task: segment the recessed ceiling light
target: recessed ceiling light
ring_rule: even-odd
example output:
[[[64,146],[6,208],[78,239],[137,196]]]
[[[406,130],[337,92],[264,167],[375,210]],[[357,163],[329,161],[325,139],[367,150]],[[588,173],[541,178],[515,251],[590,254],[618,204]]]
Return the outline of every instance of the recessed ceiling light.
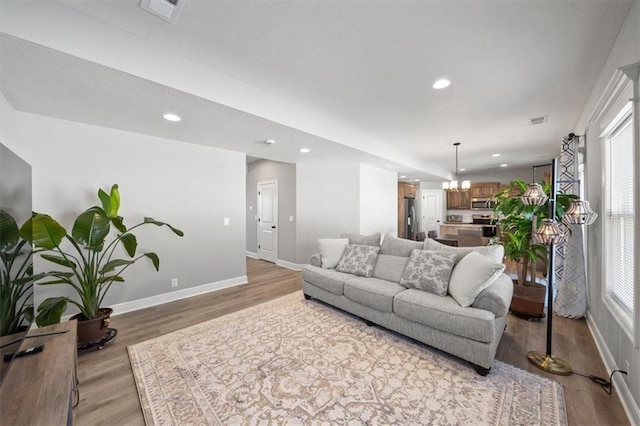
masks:
[[[272,145],[276,143],[276,141],[272,139],[268,139],[263,142],[267,145]]]
[[[421,180],[419,179],[414,179],[415,182],[419,182]]]
[[[171,113],[167,113],[163,115],[163,118],[168,121],[177,122],[181,121],[181,117],[175,114]]]
[[[439,79],[434,83],[432,87],[435,89],[443,89],[449,86],[451,83],[449,80],[445,79]]]
[[[301,148],[300,151],[302,153],[309,153],[310,151],[310,149],[306,148]]]
[[[494,153],[496,154],[492,154],[492,157],[496,158],[501,156],[501,154],[499,153]]]
[[[405,175],[401,175],[400,178],[403,178],[401,179],[408,177]]]
[[[503,168],[508,166],[508,164],[504,163],[499,165],[501,166],[499,167],[503,167]]]
[[[466,171],[466,168],[460,168],[459,171]]]

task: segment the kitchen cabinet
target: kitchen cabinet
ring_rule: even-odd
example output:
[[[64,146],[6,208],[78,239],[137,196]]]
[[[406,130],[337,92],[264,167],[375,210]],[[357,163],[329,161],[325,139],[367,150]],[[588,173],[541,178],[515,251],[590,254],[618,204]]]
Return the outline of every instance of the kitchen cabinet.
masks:
[[[471,198],[493,198],[498,191],[499,186],[499,182],[486,182],[484,183],[473,183],[470,188],[471,194]]]
[[[520,190],[515,188],[509,192],[508,196],[512,197],[517,196],[521,196],[522,194]],[[509,185],[499,185],[498,190],[497,192],[501,192],[509,187]]]
[[[471,205],[471,195],[469,190],[460,190],[456,191],[450,190],[447,193],[447,209],[470,209]]]

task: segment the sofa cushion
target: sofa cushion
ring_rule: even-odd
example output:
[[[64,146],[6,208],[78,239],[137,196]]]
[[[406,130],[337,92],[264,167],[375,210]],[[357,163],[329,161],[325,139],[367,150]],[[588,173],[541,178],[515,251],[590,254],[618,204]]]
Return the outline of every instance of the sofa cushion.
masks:
[[[318,239],[318,245],[321,258],[322,268],[331,269],[335,268],[349,242],[348,238],[342,238],[338,239]]]
[[[371,235],[366,235],[350,233],[344,233],[340,235],[340,238],[348,238],[350,244],[366,245],[375,246],[379,247],[381,242],[381,235],[379,232]]]
[[[455,262],[456,264],[466,255],[471,252],[476,252],[488,258],[497,263],[501,263],[504,256],[504,246],[497,244],[488,246],[466,247],[453,247],[442,244],[432,239],[426,239],[424,242],[424,250],[433,250],[450,251],[456,253],[457,257]]]
[[[366,277],[371,277],[372,272],[375,265],[377,256],[380,248],[376,246],[349,244],[345,250],[336,267],[336,271],[353,274],[354,275]]]
[[[347,281],[344,286],[344,296],[353,301],[383,312],[393,312],[393,297],[397,294],[407,289],[395,283],[375,278],[370,278],[356,277]]]
[[[471,252],[464,257],[455,267],[451,273],[449,285],[449,294],[463,307],[470,307],[476,298],[483,290],[489,286],[501,275],[505,268],[504,264],[494,262],[476,252]]]
[[[346,281],[355,277],[353,275],[340,272],[330,269],[326,269],[319,267],[310,265],[306,265],[303,269],[303,279],[308,282],[331,293],[342,295],[344,294],[343,288]]]
[[[373,277],[397,283],[399,283],[409,259],[408,257],[378,254],[376,262],[372,274]]]
[[[404,239],[397,238],[389,234],[386,234],[382,243],[380,254],[399,256],[406,257],[410,257],[412,250],[417,249],[423,249],[423,243]]]
[[[494,314],[488,311],[474,308],[462,308],[451,296],[443,297],[430,293],[413,289],[409,289],[394,296],[393,310],[399,317],[446,332],[481,342],[491,342],[495,340]],[[349,284],[345,284],[345,292]]]
[[[455,253],[446,251],[437,251],[419,250],[415,249],[412,253],[399,284],[406,287],[433,293],[440,296],[446,296],[449,284],[449,280],[456,255]]]

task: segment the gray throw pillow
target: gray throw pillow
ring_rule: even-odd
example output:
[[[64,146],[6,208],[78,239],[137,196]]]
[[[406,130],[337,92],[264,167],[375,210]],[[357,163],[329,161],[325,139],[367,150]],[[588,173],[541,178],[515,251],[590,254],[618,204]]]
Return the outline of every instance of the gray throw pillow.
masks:
[[[366,245],[373,246],[380,246],[381,238],[381,233],[375,233],[371,235],[366,235],[350,233],[344,233],[340,235],[340,238],[348,238],[350,244]]]
[[[449,280],[455,260],[456,254],[452,252],[442,251],[431,251],[414,249],[412,252],[402,277],[399,284],[406,287],[429,292],[441,296],[446,296],[449,284]]]
[[[409,259],[408,257],[394,256],[390,255],[378,254],[375,266],[373,270],[372,276],[384,280],[399,283],[401,279]]]
[[[504,256],[504,247],[498,244],[487,246],[465,247],[455,247],[442,244],[432,239],[426,239],[424,242],[424,250],[448,251],[456,253],[456,265],[463,257],[472,252],[476,252],[484,256],[497,263],[501,263]]]
[[[504,271],[505,265],[501,263],[496,263],[485,257],[475,252],[471,252],[465,256],[455,267],[452,272],[449,283],[449,294],[463,307],[471,306],[474,302],[476,298],[483,290],[491,285]]]
[[[372,273],[380,247],[373,247],[375,246],[349,244],[346,248],[341,258],[336,267],[336,271],[342,272],[364,277],[371,277]]]
[[[413,250],[416,249],[423,249],[423,243],[405,239],[401,239],[393,236],[389,234],[386,234],[382,243],[380,254],[399,256],[406,257],[410,257]]]

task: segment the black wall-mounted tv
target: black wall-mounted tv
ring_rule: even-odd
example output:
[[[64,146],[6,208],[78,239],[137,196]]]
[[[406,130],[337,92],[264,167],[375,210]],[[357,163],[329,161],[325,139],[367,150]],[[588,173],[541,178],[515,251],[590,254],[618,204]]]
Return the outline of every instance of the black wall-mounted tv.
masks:
[[[31,324],[33,309],[34,287],[28,276],[33,275],[32,246],[16,236],[15,229],[20,227],[32,215],[32,167],[0,142],[0,385],[6,376],[12,362],[12,357],[5,361],[5,356],[16,353]]]

